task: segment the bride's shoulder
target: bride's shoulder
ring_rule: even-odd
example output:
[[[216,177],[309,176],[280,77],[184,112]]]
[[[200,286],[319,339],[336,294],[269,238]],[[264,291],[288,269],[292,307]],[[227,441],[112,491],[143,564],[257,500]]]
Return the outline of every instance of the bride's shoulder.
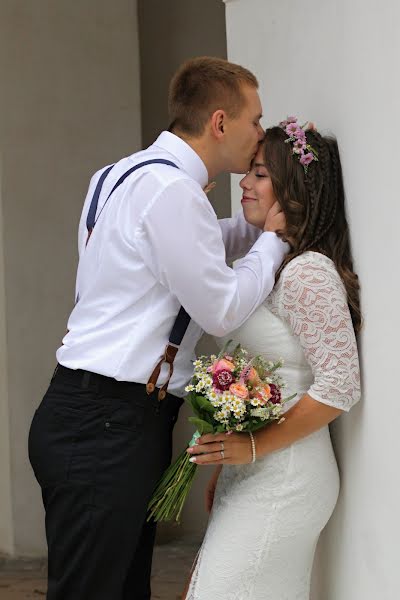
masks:
[[[282,270],[278,283],[281,286],[293,282],[297,282],[301,284],[306,284],[321,285],[323,281],[330,280],[338,283],[341,281],[339,274],[333,261],[327,256],[315,251],[307,251],[302,254],[292,259]]]

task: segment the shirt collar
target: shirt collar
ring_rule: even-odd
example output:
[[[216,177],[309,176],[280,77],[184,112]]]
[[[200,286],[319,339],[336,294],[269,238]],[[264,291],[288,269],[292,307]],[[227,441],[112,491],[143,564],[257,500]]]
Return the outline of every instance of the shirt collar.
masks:
[[[170,154],[179,162],[182,169],[201,185],[202,189],[208,184],[208,173],[205,164],[199,156],[184,140],[172,133],[167,131],[163,131],[154,143],[153,146],[157,146]]]

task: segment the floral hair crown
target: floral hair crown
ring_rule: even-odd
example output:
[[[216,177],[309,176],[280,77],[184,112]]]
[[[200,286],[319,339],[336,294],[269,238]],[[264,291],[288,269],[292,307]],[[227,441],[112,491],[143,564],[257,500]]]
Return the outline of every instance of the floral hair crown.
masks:
[[[300,163],[304,168],[305,173],[307,173],[308,165],[313,161],[318,161],[318,155],[314,148],[309,144],[307,142],[305,130],[306,125],[300,126],[296,117],[292,116],[279,123],[279,125],[289,137],[285,141],[285,143],[293,142],[293,146],[292,153],[298,157]]]

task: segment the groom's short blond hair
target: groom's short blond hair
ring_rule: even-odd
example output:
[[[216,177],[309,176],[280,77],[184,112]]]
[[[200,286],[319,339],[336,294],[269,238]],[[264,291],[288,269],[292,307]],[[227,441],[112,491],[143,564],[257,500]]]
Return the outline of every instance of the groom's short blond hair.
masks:
[[[202,134],[208,120],[215,111],[220,109],[225,111],[230,118],[235,118],[239,115],[245,104],[245,99],[242,91],[244,84],[258,89],[258,82],[256,78],[248,69],[220,58],[206,56],[192,59],[185,62],[174,75],[170,83],[168,105],[171,125],[170,130],[196,137]]]

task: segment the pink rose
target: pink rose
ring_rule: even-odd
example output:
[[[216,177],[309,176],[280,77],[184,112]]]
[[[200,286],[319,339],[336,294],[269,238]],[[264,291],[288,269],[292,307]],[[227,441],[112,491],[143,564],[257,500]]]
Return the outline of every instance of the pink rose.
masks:
[[[231,362],[225,359],[221,359],[217,361],[212,365],[212,373],[215,373],[216,371],[223,370],[233,371],[235,369],[235,365]]]
[[[244,384],[240,383],[234,383],[230,385],[229,390],[231,393],[238,397],[243,399],[247,399],[249,396],[249,392],[247,388]]]

